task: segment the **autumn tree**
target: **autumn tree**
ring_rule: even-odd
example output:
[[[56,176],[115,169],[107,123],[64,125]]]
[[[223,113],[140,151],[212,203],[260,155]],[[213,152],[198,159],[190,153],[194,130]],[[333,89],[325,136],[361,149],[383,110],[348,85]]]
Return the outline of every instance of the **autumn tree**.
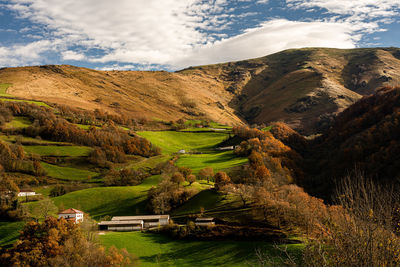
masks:
[[[215,185],[214,185],[216,190],[220,190],[226,185],[231,183],[231,179],[230,178],[225,172],[221,171],[219,172],[217,172],[214,177],[215,181]]]
[[[209,183],[211,178],[212,180],[214,176],[214,171],[212,167],[207,167],[205,168],[204,168],[200,170],[198,175],[200,179],[207,180],[207,183]]]
[[[19,238],[11,249],[5,251],[0,257],[0,262],[1,266],[58,266],[75,266],[79,267],[90,266],[125,266],[131,263],[125,252],[124,255],[114,248],[107,251],[98,245],[87,240],[82,233],[79,226],[70,221],[62,219],[58,220],[53,217],[49,217],[42,223],[32,221],[27,223]]]
[[[178,186],[185,181],[185,179],[184,175],[180,172],[175,172],[171,177],[171,181],[174,183],[178,184]]]
[[[190,186],[191,185],[196,181],[196,176],[194,174],[190,174],[187,178],[187,183],[188,181]]]

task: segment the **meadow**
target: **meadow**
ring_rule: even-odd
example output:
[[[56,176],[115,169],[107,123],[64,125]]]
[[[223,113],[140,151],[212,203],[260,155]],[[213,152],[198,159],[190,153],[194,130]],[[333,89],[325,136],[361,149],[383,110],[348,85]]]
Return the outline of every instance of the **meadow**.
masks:
[[[271,243],[260,241],[239,241],[229,240],[207,241],[177,240],[158,234],[135,232],[127,232],[123,233],[117,232],[109,232],[99,236],[101,243],[108,247],[113,245],[119,248],[126,248],[128,252],[132,253],[138,257],[140,261],[140,266],[253,266],[259,266],[255,260],[255,254],[257,249],[263,252],[273,258],[281,255],[280,252],[275,249]],[[286,245],[290,254],[296,257],[300,257],[303,245],[299,244]]]
[[[39,101],[28,100],[18,99],[2,98],[0,98],[0,101],[17,102],[24,102],[30,104],[34,104],[36,105],[50,108],[51,107],[47,104],[43,102]]]
[[[180,155],[176,165],[183,166],[191,168],[196,173],[201,169],[207,167],[212,167],[215,172],[227,169],[245,164],[249,160],[245,157],[239,157],[235,155],[232,151],[228,151],[224,152],[217,152],[206,154],[196,154],[190,155],[186,154]]]
[[[41,156],[49,156],[70,157],[79,157],[88,156],[92,150],[90,147],[80,146],[45,146],[35,145],[31,145],[29,146],[24,146],[24,150],[27,152],[37,154]]]
[[[95,182],[100,181],[97,179],[92,179],[99,175],[98,173],[86,170],[70,167],[63,167],[46,163],[43,162],[41,163],[42,167],[46,170],[48,176],[62,180],[69,181],[76,181]]]
[[[163,154],[170,154],[175,153],[182,149],[189,151],[195,151],[208,152],[212,150],[215,146],[223,141],[228,138],[228,135],[224,133],[211,132],[197,133],[193,133],[170,131],[144,131],[140,132],[137,132],[137,134],[147,139],[152,143],[157,146],[161,148]]]
[[[11,245],[18,237],[19,236],[19,232],[23,227],[25,223],[26,222],[21,221],[15,222],[1,222],[0,220],[0,247],[3,246]]]
[[[12,85],[10,84],[0,84],[0,96],[6,97],[10,97],[12,95],[7,94],[7,89]]]
[[[14,117],[12,121],[5,124],[5,128],[24,128],[30,126],[32,124],[30,120],[28,118],[24,117]]]

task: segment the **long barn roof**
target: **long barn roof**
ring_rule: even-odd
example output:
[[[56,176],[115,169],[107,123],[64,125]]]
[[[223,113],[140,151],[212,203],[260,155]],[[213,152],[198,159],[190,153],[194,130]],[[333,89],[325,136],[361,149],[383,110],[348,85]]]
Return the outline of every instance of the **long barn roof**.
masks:
[[[169,219],[169,215],[143,215],[139,216],[116,216],[112,218],[112,221],[123,221],[140,220],[148,220],[165,219]]]

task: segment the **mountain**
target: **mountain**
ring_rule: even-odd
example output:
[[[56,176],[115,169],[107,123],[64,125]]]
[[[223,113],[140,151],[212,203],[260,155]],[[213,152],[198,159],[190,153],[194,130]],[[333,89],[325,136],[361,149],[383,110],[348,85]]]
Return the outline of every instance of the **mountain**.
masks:
[[[303,185],[314,194],[324,197],[329,197],[336,184],[347,175],[352,174],[354,170],[360,171],[365,175],[374,179],[383,185],[400,185],[400,87],[385,87],[380,89],[373,95],[363,98],[342,112],[336,117],[332,127],[321,136],[311,141],[308,153],[305,153],[305,158],[308,163],[304,165],[307,175],[307,179]]]
[[[374,93],[377,88],[387,85],[397,85],[400,81],[400,49],[396,48],[339,49],[319,48],[305,48],[288,50],[260,58],[235,62],[188,68],[174,73],[168,72],[120,71],[98,71],[70,66],[49,66],[10,68],[0,70],[0,82],[13,84],[6,93],[20,97],[69,105],[89,109],[102,109],[112,113],[125,113],[150,119],[175,120],[181,118],[191,119],[206,118],[218,122],[232,125],[246,123],[266,124],[275,121],[283,121],[303,134],[313,134],[327,128],[332,121],[333,116],[366,95]]]

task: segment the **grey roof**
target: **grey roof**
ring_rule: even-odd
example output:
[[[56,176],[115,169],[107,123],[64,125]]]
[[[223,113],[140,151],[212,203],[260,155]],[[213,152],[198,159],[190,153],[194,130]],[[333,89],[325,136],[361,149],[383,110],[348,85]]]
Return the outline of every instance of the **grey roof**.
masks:
[[[211,221],[215,219],[213,218],[196,218],[195,222],[196,221]]]
[[[112,221],[123,221],[140,220],[146,220],[165,219],[169,219],[169,215],[143,215],[139,216],[118,216],[112,217]]]
[[[135,224],[142,224],[143,222],[143,220],[132,220],[128,221],[103,221],[97,224],[100,225],[120,225],[133,224],[137,225]]]

